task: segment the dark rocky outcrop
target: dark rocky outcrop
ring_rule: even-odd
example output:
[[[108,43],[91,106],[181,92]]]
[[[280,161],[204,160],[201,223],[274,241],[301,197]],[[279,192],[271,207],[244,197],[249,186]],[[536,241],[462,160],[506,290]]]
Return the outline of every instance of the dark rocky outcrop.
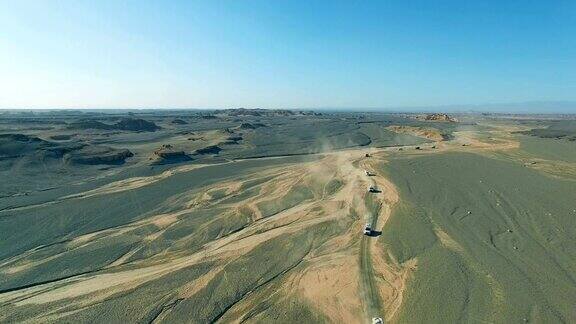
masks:
[[[170,123],[178,125],[184,125],[189,123],[181,119],[175,119]]]
[[[238,142],[243,140],[243,137],[238,135],[231,135],[233,136],[229,136],[225,141],[219,143],[218,145],[236,145],[241,144]]]
[[[92,120],[81,120],[69,124],[67,128],[74,129],[89,129],[108,130],[112,130],[116,129],[114,125],[111,125],[103,123],[98,121]]]
[[[154,157],[149,158],[155,161],[154,164],[166,164],[188,161],[192,159],[183,151],[175,150],[173,146],[169,144],[164,144],[158,149],[153,152]]]
[[[14,142],[12,141],[19,142],[42,142],[43,140],[35,136],[28,135],[22,134],[0,134],[0,143],[7,142]]]
[[[219,154],[220,150],[221,152],[222,150],[219,146],[215,145],[214,145],[203,148],[195,150],[195,154],[202,154],[200,155],[209,154]]]
[[[243,138],[244,137],[236,135],[238,136],[231,136],[227,138],[227,141],[232,141],[237,142],[243,140]]]
[[[161,128],[154,123],[147,121],[143,119],[133,118],[125,118],[112,125],[103,123],[99,121],[93,120],[83,120],[75,122],[69,124],[68,128],[73,129],[87,129],[110,130],[120,130],[141,132],[144,131],[155,131]]]
[[[115,128],[120,130],[139,131],[155,131],[161,128],[154,123],[141,119],[125,118],[115,124]]]
[[[22,134],[0,134],[0,158],[13,158],[20,157],[25,155],[30,154],[38,150],[42,150],[54,147],[56,144],[39,138],[35,136],[28,135]]]
[[[242,123],[239,128],[242,129],[246,130],[249,129],[254,129],[262,127],[266,127],[267,126],[261,123]]]
[[[56,135],[50,136],[50,139],[60,141],[66,140],[70,140],[73,136],[74,135],[58,134],[60,135]]]
[[[118,149],[102,146],[87,146],[81,149],[73,151],[64,155],[64,161],[68,163],[75,164],[95,165],[100,164],[109,164],[114,165],[123,164],[127,158],[132,157],[133,153],[126,149]]]
[[[59,163],[63,161],[70,164],[122,164],[126,158],[134,156],[129,150],[123,149],[118,149],[96,145],[90,145],[83,143],[76,142],[56,143],[44,140],[34,136],[19,134],[5,134],[0,136],[0,160],[13,161],[19,161],[19,163],[41,164],[52,163]]]

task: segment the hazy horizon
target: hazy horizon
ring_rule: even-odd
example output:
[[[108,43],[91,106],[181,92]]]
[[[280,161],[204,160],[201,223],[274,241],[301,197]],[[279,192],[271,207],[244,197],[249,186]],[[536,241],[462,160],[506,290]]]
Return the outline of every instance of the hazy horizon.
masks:
[[[0,111],[55,111],[72,110],[95,111],[111,111],[116,110],[120,111],[171,110],[204,110],[209,111],[213,110],[236,109],[257,109],[280,110],[328,111],[357,112],[409,113],[443,112],[448,113],[472,113],[523,114],[576,114],[576,101],[556,102],[549,102],[500,103],[484,104],[441,105],[435,106],[377,107],[243,107],[239,106],[223,107],[82,107],[60,108],[4,108],[0,107]]]

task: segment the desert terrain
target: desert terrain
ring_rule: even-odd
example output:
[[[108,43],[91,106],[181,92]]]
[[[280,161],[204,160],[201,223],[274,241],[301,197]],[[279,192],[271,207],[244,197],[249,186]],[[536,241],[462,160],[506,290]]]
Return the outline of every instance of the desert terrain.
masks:
[[[479,114],[407,114],[278,110],[231,109],[211,111],[181,110],[0,112],[0,278],[0,323],[73,323],[84,322],[127,323],[369,323],[378,316],[386,323],[557,323],[576,322],[576,119],[572,116],[546,116]]]

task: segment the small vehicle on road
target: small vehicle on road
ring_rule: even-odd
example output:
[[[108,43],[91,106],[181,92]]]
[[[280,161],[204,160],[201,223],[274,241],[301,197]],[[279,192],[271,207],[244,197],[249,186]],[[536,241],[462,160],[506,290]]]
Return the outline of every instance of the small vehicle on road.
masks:
[[[372,324],[383,324],[383,319],[379,317],[376,317],[372,318]]]
[[[371,235],[372,232],[371,225],[370,223],[366,223],[363,233],[365,234],[363,235],[369,235],[367,236]]]
[[[374,186],[369,186],[368,191],[372,193],[378,193],[381,191],[378,189]]]

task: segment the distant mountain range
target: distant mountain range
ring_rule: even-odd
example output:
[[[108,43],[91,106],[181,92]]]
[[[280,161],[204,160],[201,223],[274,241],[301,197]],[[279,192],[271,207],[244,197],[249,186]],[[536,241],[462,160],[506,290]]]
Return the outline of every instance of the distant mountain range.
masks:
[[[200,108],[194,107],[182,108],[160,107],[154,108],[150,107],[136,108],[102,108],[96,109],[92,108],[86,109],[80,107],[76,109],[10,109],[0,108],[0,113],[5,112],[23,112],[42,111],[46,112],[53,111],[63,111],[73,114],[122,112],[144,112],[153,113],[157,111],[169,112],[167,111],[180,112],[189,110],[198,111],[214,112],[215,110],[228,112],[234,114],[268,114],[268,110],[275,110],[277,114],[311,114],[311,111],[321,111],[325,112],[334,111],[385,112],[414,112],[418,113],[431,112],[470,113],[479,113],[486,112],[490,113],[531,114],[576,114],[576,101],[526,101],[528,102],[504,103],[465,104],[418,106],[394,106],[372,107],[299,107],[295,108],[277,107],[241,108],[221,108],[221,109],[205,107]]]

